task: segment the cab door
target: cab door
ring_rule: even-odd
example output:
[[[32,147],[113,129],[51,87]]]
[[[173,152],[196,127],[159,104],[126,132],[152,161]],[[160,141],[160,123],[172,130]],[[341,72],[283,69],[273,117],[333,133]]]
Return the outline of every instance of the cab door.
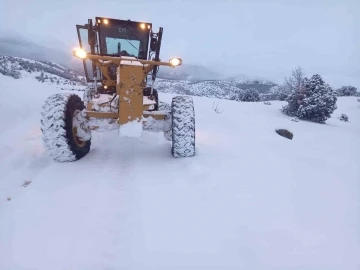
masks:
[[[81,61],[83,61],[83,62],[85,74],[87,81],[88,82],[94,82],[96,76],[96,80],[99,81],[101,80],[101,73],[99,69],[94,65],[93,64],[91,60],[86,59]],[[88,43],[88,27],[84,25],[76,25],[79,42],[80,47],[86,51],[87,52],[91,52],[91,49],[89,44]],[[98,39],[96,34],[96,37],[95,54],[98,54]]]

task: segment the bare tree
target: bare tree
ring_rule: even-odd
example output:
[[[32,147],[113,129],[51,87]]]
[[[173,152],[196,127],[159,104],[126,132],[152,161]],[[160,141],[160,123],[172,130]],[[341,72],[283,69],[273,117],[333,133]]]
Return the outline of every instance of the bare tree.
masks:
[[[305,78],[305,74],[302,68],[298,66],[299,67],[294,68],[291,73],[291,76],[287,77],[285,77],[284,85],[289,92],[293,92],[300,89],[302,86]]]

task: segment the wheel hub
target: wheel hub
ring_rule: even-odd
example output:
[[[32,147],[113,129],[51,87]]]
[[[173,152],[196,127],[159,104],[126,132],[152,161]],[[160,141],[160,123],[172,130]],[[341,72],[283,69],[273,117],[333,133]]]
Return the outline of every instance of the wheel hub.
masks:
[[[81,111],[80,110],[76,110],[73,114],[72,127],[72,132],[75,143],[80,147],[84,147],[86,143],[86,140],[82,140],[84,139],[80,137],[79,134],[82,131],[81,126],[81,122],[83,121],[79,121],[81,114],[80,116]]]

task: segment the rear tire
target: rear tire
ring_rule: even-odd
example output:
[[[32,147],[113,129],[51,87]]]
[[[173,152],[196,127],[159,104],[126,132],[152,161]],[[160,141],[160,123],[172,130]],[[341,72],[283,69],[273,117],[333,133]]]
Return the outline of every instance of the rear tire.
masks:
[[[192,97],[186,96],[177,96],[172,99],[171,109],[172,119],[172,155],[175,157],[191,157],[195,155],[195,116],[194,105]]]
[[[55,94],[47,98],[42,108],[41,117],[41,130],[43,135],[42,137],[45,149],[54,160],[60,162],[69,162],[79,160],[89,153],[91,144],[91,139],[87,141],[83,141],[78,138],[73,128],[73,117],[76,111],[82,111],[85,107],[83,102],[78,95],[72,94]]]

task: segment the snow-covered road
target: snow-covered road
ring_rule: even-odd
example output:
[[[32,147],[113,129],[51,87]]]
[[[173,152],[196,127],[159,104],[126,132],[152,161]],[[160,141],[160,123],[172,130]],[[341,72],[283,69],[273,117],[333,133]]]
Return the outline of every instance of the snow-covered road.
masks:
[[[195,97],[197,154],[194,158],[176,159],[171,156],[170,144],[159,134],[145,132],[141,139],[119,138],[117,132],[93,133],[92,150],[85,158],[73,163],[55,163],[47,156],[42,145],[39,118],[40,107],[47,96],[59,90],[29,78],[17,80],[0,75],[0,117],[2,129],[0,133],[0,269],[240,269],[359,269],[360,213],[360,176],[358,163],[360,159],[360,103],[354,98],[339,98],[338,109],[325,125],[303,122],[294,122],[279,112],[282,102],[274,102],[268,106],[261,103],[241,103],[230,101],[219,101],[223,113],[217,114],[212,110],[213,100]],[[276,128],[287,128],[294,133],[294,140],[288,140],[274,133]],[[351,123],[341,122],[336,118],[343,112],[349,115]],[[171,101],[171,95],[159,94],[164,101]],[[17,111],[25,105],[26,111]],[[13,89],[5,93],[4,88]]]

